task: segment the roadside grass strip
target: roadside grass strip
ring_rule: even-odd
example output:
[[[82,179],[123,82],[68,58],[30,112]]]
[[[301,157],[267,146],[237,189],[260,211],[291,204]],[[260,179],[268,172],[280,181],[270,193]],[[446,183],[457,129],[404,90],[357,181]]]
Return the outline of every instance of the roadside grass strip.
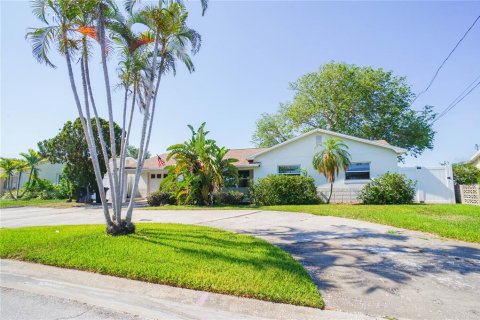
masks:
[[[316,287],[303,267],[287,253],[263,240],[208,227],[172,224],[148,224],[138,223],[136,234],[115,237],[107,236],[104,225],[50,226],[0,230],[0,257],[27,261],[61,267],[88,271],[143,281],[199,290],[208,291],[264,300],[319,308],[323,308],[324,303]]]

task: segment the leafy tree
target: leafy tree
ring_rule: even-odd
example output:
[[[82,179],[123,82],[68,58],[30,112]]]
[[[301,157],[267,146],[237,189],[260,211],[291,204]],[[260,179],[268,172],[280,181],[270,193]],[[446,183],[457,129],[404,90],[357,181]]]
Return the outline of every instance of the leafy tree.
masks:
[[[452,165],[454,179],[457,184],[475,184],[480,183],[480,169],[476,168],[473,164],[469,163],[466,163],[462,164],[453,164],[453,167]]]
[[[237,177],[238,172],[233,163],[239,161],[236,159],[226,159],[225,156],[229,149],[218,146],[215,140],[206,138],[209,132],[205,130],[205,123],[203,123],[196,132],[191,125],[188,126],[192,134],[190,139],[182,144],[176,144],[171,146],[166,150],[170,151],[167,160],[174,158],[177,164],[169,168],[169,173],[164,185],[172,185],[179,203],[203,205],[211,205],[213,202],[213,194],[224,186],[226,176],[231,177]]]
[[[131,145],[127,145],[126,150],[126,156],[134,158],[134,159],[138,159],[139,152],[139,148],[135,148],[137,147]],[[149,151],[147,150],[144,154],[145,159],[147,159],[151,157],[151,155]]]
[[[39,148],[51,163],[61,163],[65,164],[63,174],[73,186],[78,196],[81,189],[87,190],[86,199],[90,199],[88,195],[92,188],[98,196],[99,192],[96,182],[95,174],[87,142],[82,130],[82,125],[78,117],[74,122],[67,121],[61,130],[55,137],[38,143]],[[95,119],[91,119],[95,144],[100,149],[100,140],[97,128],[95,125]],[[121,128],[115,123],[115,138],[118,153],[120,148]],[[106,139],[109,135],[108,130],[109,124],[106,120],[99,118],[103,134]],[[102,152],[99,156],[100,173],[104,175],[107,170]],[[106,145],[108,158],[111,156],[111,152],[110,145]]]
[[[189,54],[196,54],[200,47],[200,35],[186,25],[188,14],[182,0],[160,0],[155,4],[145,3],[142,7],[139,0],[125,0],[125,7],[128,13],[128,18],[123,18],[115,1],[105,0],[87,0],[83,1],[65,0],[33,0],[32,5],[33,13],[46,26],[30,29],[26,36],[31,41],[33,55],[39,62],[51,67],[56,67],[49,57],[50,48],[55,48],[65,60],[71,87],[93,169],[98,191],[101,199],[107,232],[114,235],[134,232],[134,227],[131,221],[134,204],[134,197],[130,200],[124,220],[122,220],[122,199],[124,183],[125,158],[135,101],[139,101],[139,108],[143,114],[138,162],[132,192],[136,194],[144,159],[144,150],[148,150],[154,119],[156,102],[162,75],[170,71],[175,74],[177,60],[181,62],[192,72],[194,68]],[[134,64],[132,68],[119,67],[118,77],[124,89],[124,96],[121,141],[117,142],[115,128],[110,77],[106,55],[110,55],[117,49],[111,44],[117,40],[124,43],[120,51],[128,55],[127,59]],[[89,64],[94,53],[93,46],[99,46],[106,100],[106,111],[108,115],[108,128],[103,128],[98,115],[90,79]],[[112,216],[106,200],[103,182],[102,167],[106,168],[112,192]],[[132,25],[143,24],[147,31],[139,33],[133,30]],[[127,101],[130,97],[132,103],[127,130]],[[79,70],[81,87],[77,87],[75,70]],[[111,153],[112,167],[108,164],[108,147]],[[208,1],[202,0],[203,13],[206,9]],[[97,130],[100,144],[96,144],[95,129]],[[99,163],[102,156],[105,163]],[[94,123],[87,119],[95,118]],[[109,134],[104,136],[103,130]]]
[[[330,193],[326,203],[329,203],[333,192],[333,183],[341,170],[346,170],[350,164],[350,155],[347,150],[349,147],[340,140],[336,138],[330,138],[323,143],[319,152],[315,154],[312,162],[314,167],[319,173],[323,174],[330,184]]]
[[[263,113],[256,123],[256,131],[252,138],[252,142],[258,147],[269,147],[281,143],[294,137],[295,128],[292,122],[285,112],[288,110],[288,105],[281,104],[280,109],[276,114]]]
[[[425,150],[433,148],[434,132],[430,123],[436,115],[430,106],[426,106],[420,111],[413,110],[411,106],[414,96],[404,77],[397,77],[390,71],[332,62],[322,66],[317,72],[308,73],[289,85],[295,93],[292,101],[286,105],[282,105],[278,113],[271,115],[264,115],[257,123],[257,128],[252,140],[259,146],[267,147],[287,139],[292,135],[320,128],[368,139],[375,140],[385,140],[394,145],[408,149],[410,155],[417,156]]]

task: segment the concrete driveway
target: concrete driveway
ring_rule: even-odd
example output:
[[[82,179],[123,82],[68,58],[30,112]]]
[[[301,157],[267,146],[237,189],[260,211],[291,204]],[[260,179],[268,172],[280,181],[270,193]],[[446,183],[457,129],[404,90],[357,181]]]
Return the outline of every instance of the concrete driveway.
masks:
[[[480,245],[441,239],[428,234],[400,229],[382,225],[341,218],[316,216],[308,214],[247,210],[219,211],[198,210],[194,211],[157,211],[135,210],[134,222],[169,222],[210,226],[260,237],[290,252],[309,272],[323,295],[328,309],[382,316],[416,319],[480,319]],[[26,208],[2,209],[1,222],[2,227],[10,228],[23,226],[98,223],[103,223],[101,210],[97,209],[76,208],[68,209]]]

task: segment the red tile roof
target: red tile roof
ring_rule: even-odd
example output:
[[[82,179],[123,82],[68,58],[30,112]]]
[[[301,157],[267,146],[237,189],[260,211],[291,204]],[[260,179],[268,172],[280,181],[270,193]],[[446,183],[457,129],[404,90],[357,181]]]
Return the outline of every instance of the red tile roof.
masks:
[[[240,161],[234,163],[235,166],[248,165],[249,163],[247,159],[250,156],[262,151],[267,148],[246,148],[242,149],[230,149],[225,156],[226,159],[236,159]],[[158,165],[157,155],[145,160],[144,169],[150,170],[159,169],[161,168]],[[176,163],[174,159],[167,160],[168,153],[164,153],[160,155],[161,159],[166,162],[166,166],[173,165]]]

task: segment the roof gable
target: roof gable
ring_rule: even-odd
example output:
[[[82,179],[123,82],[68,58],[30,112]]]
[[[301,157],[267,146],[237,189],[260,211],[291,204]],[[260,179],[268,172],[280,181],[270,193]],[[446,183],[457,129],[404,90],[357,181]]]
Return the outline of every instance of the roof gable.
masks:
[[[282,147],[286,145],[314,134],[325,134],[333,136],[340,138],[354,141],[392,150],[399,155],[407,152],[406,149],[390,145],[387,141],[383,140],[377,140],[375,141],[356,137],[327,130],[321,129],[315,129],[310,131],[293,138],[281,143],[261,151],[249,157],[248,156],[248,160],[254,160],[258,156],[267,153],[271,151]]]

